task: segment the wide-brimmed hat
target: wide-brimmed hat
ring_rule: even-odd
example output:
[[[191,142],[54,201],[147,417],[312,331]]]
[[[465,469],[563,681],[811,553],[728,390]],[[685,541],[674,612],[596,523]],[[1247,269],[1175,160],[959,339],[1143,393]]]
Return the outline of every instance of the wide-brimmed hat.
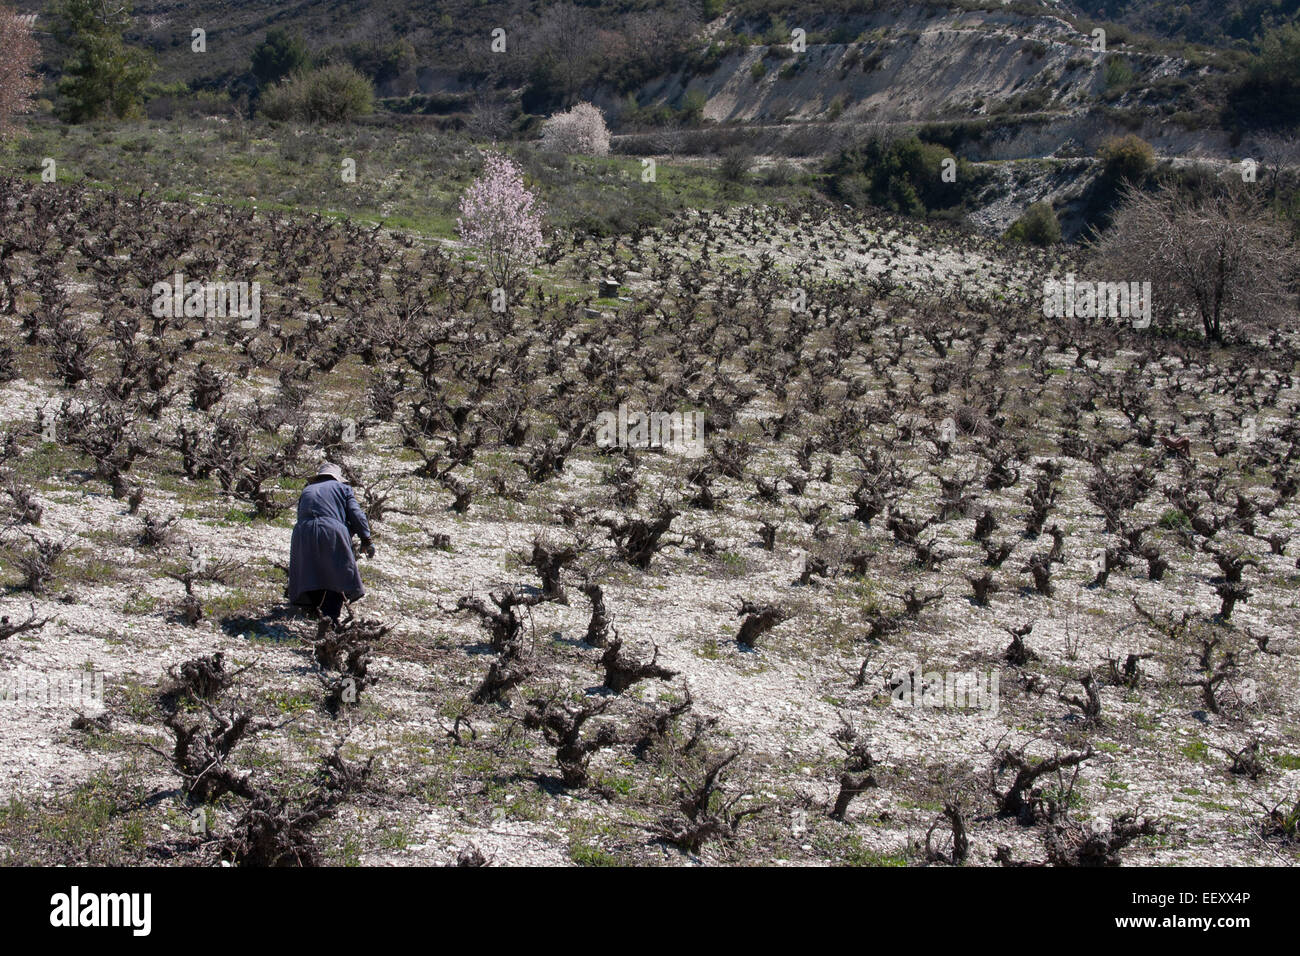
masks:
[[[339,465],[328,462],[323,462],[317,469],[315,477],[329,477],[341,482],[344,481],[343,471]]]

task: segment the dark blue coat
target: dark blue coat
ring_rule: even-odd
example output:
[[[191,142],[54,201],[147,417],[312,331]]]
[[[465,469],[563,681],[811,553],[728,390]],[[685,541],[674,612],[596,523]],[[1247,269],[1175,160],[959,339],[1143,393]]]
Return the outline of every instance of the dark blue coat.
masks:
[[[356,600],[365,594],[352,549],[351,538],[353,532],[364,539],[370,538],[370,527],[349,485],[328,478],[308,485],[299,498],[296,522],[292,537],[289,578],[289,600],[296,603],[305,592],[324,589],[343,592],[349,600]]]

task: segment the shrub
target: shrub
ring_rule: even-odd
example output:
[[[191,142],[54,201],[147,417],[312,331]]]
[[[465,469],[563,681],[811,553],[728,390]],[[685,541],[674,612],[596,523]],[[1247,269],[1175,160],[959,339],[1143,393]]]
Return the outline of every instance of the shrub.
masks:
[[[750,151],[744,147],[736,146],[728,149],[723,155],[718,168],[718,173],[723,182],[738,183],[745,180],[753,163],[753,157]]]
[[[1007,231],[1006,236],[1009,240],[1041,246],[1049,246],[1061,241],[1061,228],[1051,203],[1044,199],[1031,205]]]
[[[796,169],[787,160],[782,159],[768,167],[763,173],[762,180],[765,185],[777,187],[789,185],[795,180]]]
[[[1232,90],[1224,110],[1224,125],[1271,128],[1295,128],[1300,116],[1300,26],[1294,23],[1263,31],[1259,43],[1259,54],[1248,63],[1243,77]]]
[[[842,152],[826,165],[827,180],[824,189],[834,197],[853,206],[873,205],[908,215],[919,216],[929,212],[959,207],[980,190],[991,178],[988,172],[962,159],[957,159],[957,174],[955,182],[944,182],[944,161],[953,158],[947,148],[922,141],[915,135],[892,139],[886,135],[876,135],[860,146]]]
[[[1122,137],[1113,137],[1104,142],[1097,154],[1103,165],[1103,174],[1114,181],[1122,180],[1134,183],[1140,182],[1155,165],[1154,149],[1137,135],[1129,134]]]
[[[610,137],[603,115],[597,107],[585,102],[578,104],[566,112],[553,115],[544,123],[540,146],[547,151],[598,156],[604,156],[609,153]]]
[[[776,17],[771,20],[769,27],[763,36],[763,42],[769,45],[777,45],[790,42],[791,32],[781,17]]]
[[[1108,56],[1103,74],[1106,91],[1112,91],[1121,90],[1128,87],[1133,79],[1133,71],[1126,59],[1114,56]]]
[[[251,59],[251,69],[260,84],[266,86],[277,82],[304,69],[308,63],[308,51],[300,38],[294,37],[283,29],[277,28],[268,32],[264,40],[254,49]]]
[[[686,61],[686,72],[691,75],[700,76],[708,76],[715,72],[720,65],[725,55],[725,49],[716,42],[712,42],[705,50],[696,52],[689,55]]]
[[[703,118],[703,112],[707,102],[707,96],[701,89],[687,91],[682,100],[680,109],[682,122],[688,125],[698,124]]]
[[[263,96],[261,107],[263,113],[270,118],[281,120],[301,120],[309,122],[344,122],[373,111],[374,97],[373,84],[350,65],[335,64],[307,73],[299,74],[268,89]]]

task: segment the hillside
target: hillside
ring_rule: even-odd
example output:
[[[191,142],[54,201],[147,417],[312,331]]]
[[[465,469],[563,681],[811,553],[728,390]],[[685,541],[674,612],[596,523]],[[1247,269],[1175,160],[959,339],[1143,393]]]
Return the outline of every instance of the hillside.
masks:
[[[705,95],[704,117],[718,122],[826,119],[915,121],[1042,113],[1062,118],[1096,108],[1106,88],[1106,56],[1091,52],[1090,37],[1061,19],[1000,12],[946,12],[918,6],[854,19],[847,29],[861,37],[854,43],[810,43],[806,55],[795,55],[780,44],[725,48],[707,72],[682,70],[639,88],[637,99],[677,102],[685,94],[698,90]],[[1125,103],[1133,108],[1160,96],[1149,87],[1157,80],[1174,80],[1195,74],[1196,68],[1174,57],[1124,50],[1123,57],[1139,77]]]
[[[1095,19],[1120,23],[1147,34],[1172,39],[1220,45],[1253,40],[1266,28],[1296,22],[1300,9],[1299,0],[1238,0],[1228,3],[1205,0],[1178,2],[1171,0],[1065,0],[1064,7]]]
[[[477,96],[521,93],[524,108],[543,113],[575,95],[601,102],[617,123],[631,98],[642,111],[661,106],[681,110],[691,94],[705,98],[700,118],[721,123],[813,118],[927,120],[992,115],[1099,113],[1116,106],[1130,115],[1214,119],[1206,76],[1229,69],[1211,53],[1163,44],[1117,28],[1111,29],[1109,55],[1091,51],[1093,21],[1068,18],[1056,6],[1027,4],[851,3],[795,14],[788,4],[749,2],[709,9],[663,3],[632,4],[476,3],[460,1],[449,4],[373,2],[350,6],[348,18],[339,20],[335,3],[307,2],[286,6],[254,2],[188,8],[185,4],[138,3],[131,37],[158,56],[158,80],[250,93],[248,70],[252,51],[270,29],[281,28],[301,37],[316,55],[352,62],[374,79],[382,95],[428,97],[421,107],[443,112],[465,111]],[[190,30],[210,18],[205,53],[190,52]],[[790,30],[806,31],[807,52],[790,51]],[[505,52],[491,52],[491,31],[505,30]]]

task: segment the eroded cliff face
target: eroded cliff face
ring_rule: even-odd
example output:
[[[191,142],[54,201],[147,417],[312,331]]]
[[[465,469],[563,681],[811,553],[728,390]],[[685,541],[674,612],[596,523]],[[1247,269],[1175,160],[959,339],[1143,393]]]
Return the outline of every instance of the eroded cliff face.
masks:
[[[1137,74],[1150,79],[1187,73],[1191,67],[1176,58],[1112,48],[1109,53],[1094,52],[1090,35],[1082,34],[1063,19],[1048,15],[1033,17],[1001,12],[943,12],[918,6],[897,11],[834,21],[830,25],[857,31],[856,42],[809,44],[804,52],[792,54],[788,46],[725,46],[715,69],[708,75],[677,73],[659,78],[638,91],[639,102],[674,101],[695,90],[707,97],[703,117],[720,122],[763,122],[836,118],[851,121],[880,119],[919,120],[968,118],[1006,112],[1080,112],[1095,104],[1105,85],[1106,56],[1122,57]],[[826,23],[804,29],[826,29]]]
[[[1170,79],[1196,84],[1206,70],[1178,57],[1108,44],[1055,15],[1028,16],[1008,11],[947,11],[914,6],[867,16],[824,18],[806,24],[787,22],[815,36],[835,33],[856,37],[852,42],[810,43],[798,54],[788,45],[724,45],[737,26],[720,19],[704,32],[701,42],[714,41],[722,50],[711,73],[682,71],[646,84],[637,94],[638,103],[681,103],[688,93],[704,96],[703,119],[778,135],[809,128],[820,131],[827,153],[875,124],[905,130],[923,123],[988,121],[987,128],[963,139],[953,153],[971,161],[990,164],[997,176],[973,202],[968,222],[984,232],[1001,233],[1032,203],[1045,199],[1057,207],[1065,235],[1071,239],[1087,229],[1087,193],[1097,171],[1093,158],[1105,139],[1132,132],[1151,143],[1160,156],[1198,157],[1221,164],[1233,154],[1225,131],[1190,130],[1168,118],[1181,107],[1173,101]],[[1132,77],[1108,94],[1108,61],[1117,72]],[[798,139],[806,157],[817,153],[805,134]],[[774,136],[758,136],[756,149],[762,154]],[[615,97],[602,104],[618,110]]]

